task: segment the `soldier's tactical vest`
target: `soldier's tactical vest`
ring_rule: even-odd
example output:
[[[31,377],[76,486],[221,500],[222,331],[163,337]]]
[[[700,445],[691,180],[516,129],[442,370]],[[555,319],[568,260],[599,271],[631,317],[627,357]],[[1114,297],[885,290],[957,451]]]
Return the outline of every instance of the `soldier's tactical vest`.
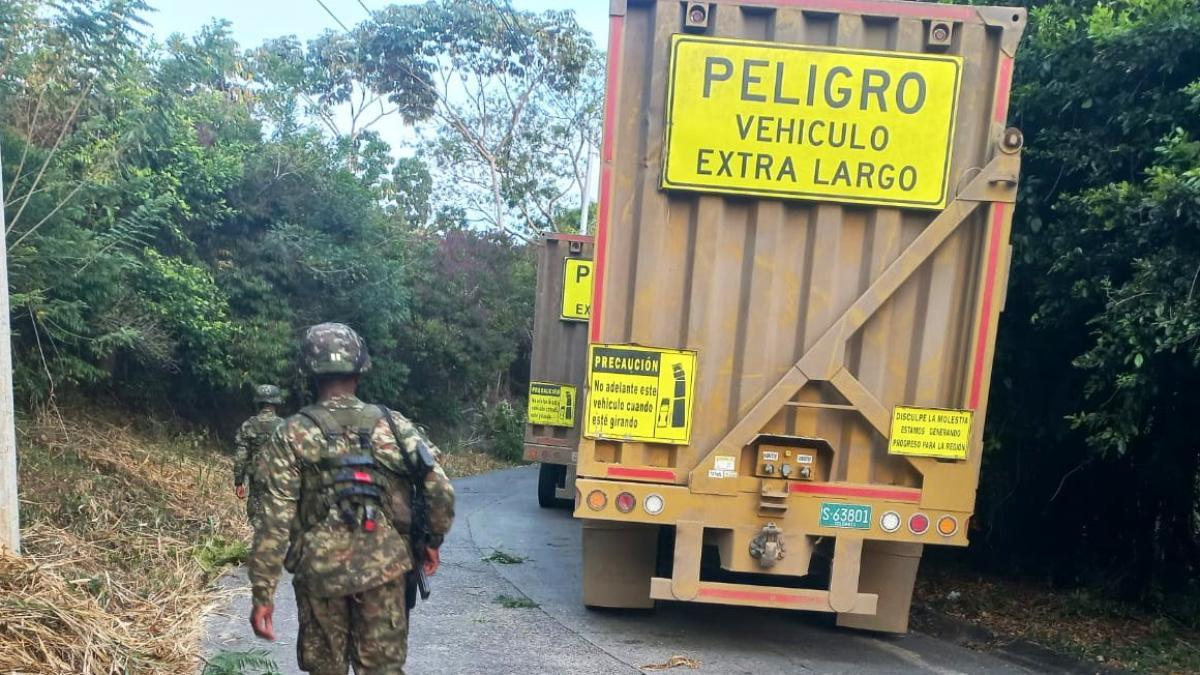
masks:
[[[297,523],[301,531],[294,534],[285,567],[302,579],[310,589],[328,597],[357,593],[399,577],[413,567],[407,536],[411,526],[411,471],[403,462],[407,457],[402,448],[395,459],[377,451],[372,439],[375,427],[385,419],[391,424],[390,413],[380,406],[365,405],[360,409],[330,410],[321,406],[306,407],[298,413],[319,428],[324,440],[319,452],[300,457],[301,491]]]

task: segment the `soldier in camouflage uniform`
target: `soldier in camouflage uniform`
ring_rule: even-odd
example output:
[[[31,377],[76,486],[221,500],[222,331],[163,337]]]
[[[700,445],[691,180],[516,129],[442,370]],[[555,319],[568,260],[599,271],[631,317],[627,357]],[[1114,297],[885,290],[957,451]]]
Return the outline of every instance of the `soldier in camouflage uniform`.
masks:
[[[431,576],[439,566],[438,549],[453,520],[454,495],[451,484],[436,461],[437,451],[407,418],[380,406],[366,404],[355,396],[359,377],[371,365],[364,342],[353,330],[343,324],[321,324],[308,329],[300,349],[304,369],[313,377],[319,402],[290,417],[267,445],[263,526],[257,529],[248,565],[253,593],[252,627],[258,636],[273,640],[273,597],[281,565],[293,573],[299,620],[298,659],[302,670],[320,675],[346,675],[352,664],[359,675],[400,675],[406,656],[408,625],[405,582],[415,566],[409,531],[413,524],[412,497],[415,477],[424,491],[428,545],[424,547],[424,572]]]
[[[254,402],[260,406],[258,413],[244,422],[235,436],[235,454],[233,475],[236,497],[247,500],[247,516],[252,526],[257,529],[261,523],[263,484],[259,467],[263,449],[282,420],[276,413],[276,407],[283,404],[281,391],[276,385],[258,385],[255,389]]]

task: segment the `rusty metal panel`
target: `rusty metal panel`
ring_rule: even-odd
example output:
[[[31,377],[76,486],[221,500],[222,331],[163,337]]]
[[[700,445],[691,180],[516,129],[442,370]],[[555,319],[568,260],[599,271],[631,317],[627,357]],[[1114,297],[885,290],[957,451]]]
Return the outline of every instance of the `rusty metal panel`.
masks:
[[[564,234],[547,234],[539,242],[530,381],[571,385],[582,395],[586,373],[586,357],[588,341],[588,322],[565,320],[561,318],[565,261],[570,258],[592,261],[594,245],[592,236]],[[579,442],[581,403],[576,398],[575,425],[571,428],[527,423],[525,435],[526,459],[559,464],[568,464]]]
[[[660,187],[671,36],[685,31],[687,4],[678,0],[631,0],[613,3],[591,342],[695,350],[699,355],[692,445],[674,446],[585,440],[580,448],[580,476],[685,483],[695,495],[757,492],[761,483],[744,473],[736,480],[710,480],[708,472],[717,453],[746,458],[749,444],[763,434],[820,439],[833,449],[830,483],[914,488],[922,507],[968,512],[973,509],[998,311],[1007,277],[1007,247],[1019,165],[1020,136],[1004,134],[1013,59],[1025,21],[1025,10],[881,0],[713,0],[704,36],[798,44],[960,56],[963,68],[951,157],[948,206],[936,211],[663,191]],[[897,405],[975,410],[968,460],[954,463],[887,454],[891,410]],[[930,44],[935,21],[951,28],[947,45]]]

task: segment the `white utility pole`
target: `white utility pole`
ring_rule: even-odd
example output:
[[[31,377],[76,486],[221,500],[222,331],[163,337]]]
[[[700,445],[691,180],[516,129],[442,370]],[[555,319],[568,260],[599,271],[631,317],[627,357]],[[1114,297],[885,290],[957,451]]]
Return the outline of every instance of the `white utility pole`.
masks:
[[[4,209],[4,186],[2,172],[0,170],[0,550],[20,554],[20,539],[17,484],[17,467],[11,345],[11,334],[6,242],[7,224]]]
[[[580,212],[579,233],[583,235],[588,234],[588,221],[593,173],[592,151],[588,146],[586,160],[585,179],[581,187],[581,205]]]

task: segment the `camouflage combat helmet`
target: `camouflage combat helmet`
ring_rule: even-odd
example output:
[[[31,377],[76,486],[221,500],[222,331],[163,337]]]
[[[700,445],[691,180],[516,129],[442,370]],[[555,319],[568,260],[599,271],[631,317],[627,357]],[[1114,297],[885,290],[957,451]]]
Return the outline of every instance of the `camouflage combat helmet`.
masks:
[[[358,374],[369,370],[371,363],[365,342],[352,328],[340,323],[322,323],[308,328],[301,343],[301,362],[303,370],[308,374],[313,376]]]
[[[267,384],[260,384],[255,387],[254,398],[254,403],[262,403],[280,405],[284,402],[281,391],[278,386]]]

